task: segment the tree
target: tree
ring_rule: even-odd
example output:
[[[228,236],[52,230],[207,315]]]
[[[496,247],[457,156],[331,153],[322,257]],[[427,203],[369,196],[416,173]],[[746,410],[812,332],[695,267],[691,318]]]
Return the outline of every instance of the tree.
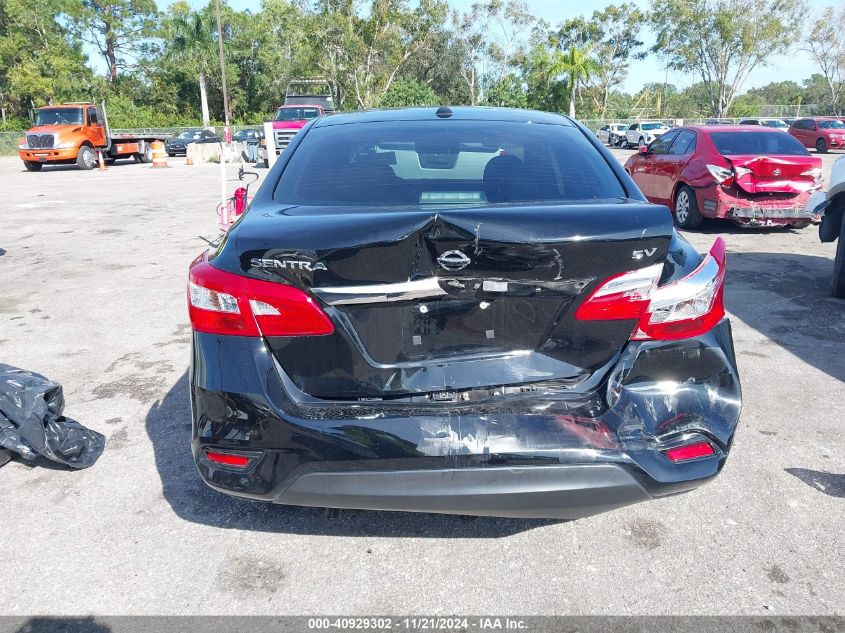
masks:
[[[796,41],[801,25],[801,17],[805,10],[805,3],[801,0],[652,0],[651,21],[656,33],[656,42],[652,50],[667,61],[669,68],[699,74],[708,93],[714,114],[719,117],[725,116],[734,98],[749,75],[757,68],[766,64],[772,56],[786,52]]]
[[[154,0],[82,0],[82,10],[70,18],[81,39],[95,47],[103,58],[107,67],[107,76],[111,82],[116,81],[120,70],[127,67],[143,53],[146,41],[152,34],[156,25],[157,12]]]
[[[378,102],[378,106],[383,108],[396,107],[427,106],[437,105],[440,100],[437,95],[429,86],[414,79],[402,79],[393,83],[389,89],[382,94]]]
[[[207,86],[208,77],[217,63],[217,52],[215,36],[216,28],[209,15],[193,11],[184,12],[185,6],[175,5],[171,8],[171,14],[165,23],[166,32],[171,36],[171,43],[164,56],[190,68],[195,75],[199,86],[203,127],[208,127],[210,123]]]
[[[633,4],[624,3],[620,5],[610,5],[603,10],[593,12],[590,22],[597,31],[592,43],[591,51],[595,64],[594,72],[590,74],[591,84],[600,90],[601,100],[599,107],[600,116],[605,117],[611,92],[626,81],[630,60],[635,59],[643,59],[644,53],[639,50],[644,44],[638,37],[645,22],[645,16],[641,10]]]
[[[520,49],[524,48],[526,37],[537,24],[537,19],[531,14],[527,3],[521,0],[489,0],[473,4],[470,13],[453,13],[453,27],[464,48],[460,72],[470,95],[470,103],[475,106],[483,97],[485,85],[494,85],[511,72],[513,66],[519,65]]]
[[[86,66],[81,44],[67,27],[56,20],[56,16],[76,9],[76,5],[59,0],[40,0],[34,4],[28,0],[0,0],[0,116],[0,121],[10,117],[24,117],[30,107],[44,104],[50,100],[71,100],[89,97],[93,76],[91,70]]]
[[[499,107],[522,108],[528,107],[528,96],[526,91],[520,78],[513,74],[507,74],[489,87],[485,96],[487,104]]]
[[[807,51],[818,66],[828,85],[830,93],[831,113],[837,113],[839,106],[839,98],[845,84],[845,33],[842,28],[845,23],[845,7],[840,8],[838,14],[831,6],[824,10],[819,19],[812,23],[809,31],[804,41],[803,50]]]
[[[570,117],[575,118],[575,96],[577,87],[582,79],[587,79],[592,73],[596,72],[597,66],[596,62],[589,57],[589,49],[580,48],[572,44],[567,52],[556,50],[552,53],[552,59],[549,71],[550,77],[566,73],[568,77],[568,88],[569,100],[568,113]]]

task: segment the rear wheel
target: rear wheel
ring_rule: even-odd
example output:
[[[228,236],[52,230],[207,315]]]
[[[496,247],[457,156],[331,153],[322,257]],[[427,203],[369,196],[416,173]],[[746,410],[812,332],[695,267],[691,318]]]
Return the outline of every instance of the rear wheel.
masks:
[[[152,148],[150,144],[146,143],[144,152],[136,154],[135,157],[136,162],[147,164],[152,162]]]
[[[680,228],[689,229],[693,229],[697,228],[702,224],[703,218],[697,208],[697,202],[693,191],[688,186],[682,186],[677,193],[675,200],[675,206],[674,218],[676,223]]]
[[[79,150],[76,161],[78,168],[82,170],[92,170],[96,162],[96,157],[92,147],[88,145],[82,145]]]
[[[24,165],[27,171],[34,172],[42,171],[41,170],[43,166],[42,163],[28,161],[24,161]]]
[[[833,274],[831,282],[831,292],[835,297],[845,299],[845,213],[842,213],[842,220],[835,257]]]
[[[827,148],[826,142],[823,138],[819,138],[816,142],[815,146],[818,153],[822,154],[827,153],[828,149]]]

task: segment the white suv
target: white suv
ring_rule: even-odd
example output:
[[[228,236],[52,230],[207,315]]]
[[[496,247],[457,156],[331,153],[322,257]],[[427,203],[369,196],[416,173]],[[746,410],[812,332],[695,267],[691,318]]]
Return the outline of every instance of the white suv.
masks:
[[[643,144],[647,145],[670,129],[667,125],[661,122],[653,121],[642,121],[630,125],[625,134],[625,140],[628,148],[637,147]]]

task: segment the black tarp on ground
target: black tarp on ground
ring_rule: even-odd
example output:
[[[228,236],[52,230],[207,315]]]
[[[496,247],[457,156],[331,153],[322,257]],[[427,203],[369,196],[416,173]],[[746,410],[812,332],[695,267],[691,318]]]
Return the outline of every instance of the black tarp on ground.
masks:
[[[105,447],[105,436],[84,427],[76,421],[63,416],[64,400],[62,387],[38,374],[0,363],[0,448],[7,448],[27,460],[35,460],[39,455],[56,462],[78,469],[93,466]]]

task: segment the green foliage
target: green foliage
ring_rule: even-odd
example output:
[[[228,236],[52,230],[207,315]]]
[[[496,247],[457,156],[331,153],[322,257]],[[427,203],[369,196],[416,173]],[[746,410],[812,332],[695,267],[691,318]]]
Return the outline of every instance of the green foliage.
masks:
[[[486,103],[491,106],[517,108],[528,108],[528,94],[524,87],[520,78],[512,74],[509,74],[499,80],[488,88],[486,95]]]
[[[740,87],[755,69],[767,63],[772,56],[786,52],[798,39],[807,3],[802,0],[652,0],[651,23],[656,32],[656,42],[652,50],[664,59],[670,68],[699,75],[711,102],[712,110],[716,116],[725,116]]]
[[[429,86],[414,79],[404,79],[394,82],[391,86],[379,99],[377,106],[383,108],[398,107],[421,106],[431,106],[438,105],[441,101],[437,95]]]
[[[738,94],[751,73],[800,38],[799,19],[807,0],[653,0],[648,10],[629,0],[552,26],[536,18],[524,0],[478,0],[466,12],[451,11],[447,0],[263,0],[257,12],[233,10],[222,0],[222,34],[232,123],[256,125],[266,119],[284,100],[286,86],[293,78],[320,77],[330,81],[338,109],[448,104],[478,104],[576,112],[582,118],[644,116],[679,118],[753,114],[764,104],[818,104],[825,111],[843,110],[843,91],[837,82],[844,71],[840,48],[844,39],[839,12],[832,12],[832,23],[812,23],[802,44],[816,60],[819,72],[802,83],[780,82]],[[195,125],[223,119],[222,78],[218,56],[218,35],[213,0],[204,6],[177,0],[159,14],[154,0],[0,0],[0,107],[6,115],[5,129],[28,126],[27,112],[32,105],[73,100],[107,100],[112,127],[162,127]],[[647,54],[642,41],[648,25],[656,31],[658,41],[652,52],[699,81],[684,90],[654,82],[631,96],[620,91],[631,63]],[[106,68],[101,77],[90,68]]]

